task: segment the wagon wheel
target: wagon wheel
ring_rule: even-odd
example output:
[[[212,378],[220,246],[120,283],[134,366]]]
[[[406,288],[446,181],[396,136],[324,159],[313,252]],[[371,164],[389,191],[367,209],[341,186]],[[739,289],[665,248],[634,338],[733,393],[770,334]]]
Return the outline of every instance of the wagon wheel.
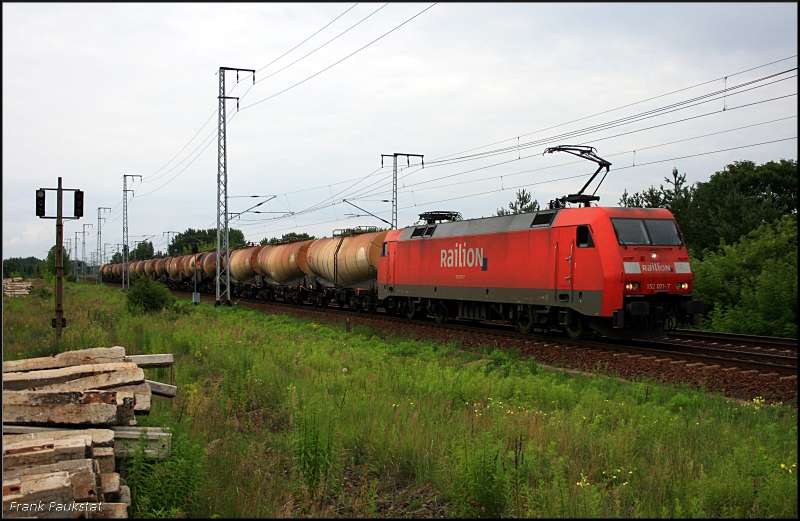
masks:
[[[533,323],[529,315],[526,313],[520,316],[515,323],[515,327],[518,332],[525,334],[529,333],[532,329]]]
[[[442,302],[438,302],[434,309],[433,315],[436,322],[437,323],[441,324],[446,322],[448,318],[448,311],[446,307]]]

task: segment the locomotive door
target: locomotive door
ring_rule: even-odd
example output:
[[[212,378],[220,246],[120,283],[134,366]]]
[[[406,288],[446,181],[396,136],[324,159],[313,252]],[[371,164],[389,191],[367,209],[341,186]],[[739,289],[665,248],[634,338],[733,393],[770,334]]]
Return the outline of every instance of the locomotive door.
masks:
[[[573,302],[572,294],[574,273],[573,272],[573,259],[575,247],[575,235],[574,228],[559,228],[556,243],[554,249],[554,302]]]

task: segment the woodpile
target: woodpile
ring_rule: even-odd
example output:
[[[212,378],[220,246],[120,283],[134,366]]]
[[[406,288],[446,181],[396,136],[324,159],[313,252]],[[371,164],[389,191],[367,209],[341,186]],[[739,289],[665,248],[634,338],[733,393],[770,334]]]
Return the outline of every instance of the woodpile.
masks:
[[[173,398],[177,390],[176,386],[145,380],[143,368],[172,366],[173,354],[126,356],[123,346],[64,352],[55,356],[3,362],[3,517],[80,518],[125,518],[129,515],[130,491],[115,469],[115,457],[131,457],[139,449],[145,457],[164,458],[169,455],[171,435],[163,429],[136,427],[136,414],[149,414],[152,394]]]
[[[24,296],[28,296],[33,287],[33,282],[23,282],[21,277],[16,277],[12,279],[3,279],[3,290],[5,295],[9,297]]]

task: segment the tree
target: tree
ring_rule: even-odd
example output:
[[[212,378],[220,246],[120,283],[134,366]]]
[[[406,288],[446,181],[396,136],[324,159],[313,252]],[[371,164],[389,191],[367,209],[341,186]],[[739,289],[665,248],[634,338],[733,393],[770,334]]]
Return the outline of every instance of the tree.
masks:
[[[118,252],[117,252],[113,254],[111,258],[111,262],[112,264],[121,263],[123,262],[123,257],[122,253]]]
[[[153,243],[149,241],[139,242],[135,248],[130,252],[130,260],[145,260],[150,259],[154,257],[154,248]]]
[[[49,251],[45,260],[40,262],[38,266],[41,275],[55,275],[56,271],[56,246],[54,245]],[[64,250],[63,255],[63,274],[66,275],[72,271],[72,263],[69,258],[68,254]]]
[[[499,208],[495,214],[499,216],[539,211],[540,208],[537,200],[532,200],[532,196],[525,189],[517,190],[516,200],[509,203],[509,209]]]
[[[31,256],[26,258],[11,258],[3,261],[3,278],[18,277],[33,277],[36,272],[36,267],[43,261],[37,258]]]
[[[265,238],[261,240],[259,244],[263,246],[266,245],[273,245],[281,243],[294,242],[301,241],[305,241],[314,239],[315,237],[310,235],[306,233],[302,233],[298,234],[294,232],[288,232],[290,233],[283,234],[280,240],[274,237],[269,239]]]
[[[771,224],[765,224],[741,238],[738,244],[729,245],[723,242],[718,251],[708,251],[704,259],[691,258],[695,275],[694,291],[696,298],[705,301],[707,324],[712,330],[757,335],[797,337],[797,214],[785,216]]]
[[[190,228],[185,231],[174,236],[167,248],[167,254],[171,256],[175,256],[188,254],[192,252],[192,245],[197,245],[200,252],[216,250],[216,242],[217,232],[216,228],[212,228],[204,230],[197,230]],[[242,231],[233,228],[229,228],[228,239],[230,250],[241,248],[246,245],[245,237]]]

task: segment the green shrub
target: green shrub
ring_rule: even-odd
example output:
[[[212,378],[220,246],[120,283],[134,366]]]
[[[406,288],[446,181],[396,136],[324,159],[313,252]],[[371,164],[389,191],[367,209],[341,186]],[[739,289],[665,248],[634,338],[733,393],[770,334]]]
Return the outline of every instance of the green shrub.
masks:
[[[166,307],[170,307],[173,303],[174,299],[168,289],[161,284],[145,277],[142,277],[135,280],[126,294],[128,311],[132,313],[147,313],[156,312]]]
[[[65,281],[73,283],[77,281],[77,279],[76,275],[72,274],[69,274],[65,276]]]

